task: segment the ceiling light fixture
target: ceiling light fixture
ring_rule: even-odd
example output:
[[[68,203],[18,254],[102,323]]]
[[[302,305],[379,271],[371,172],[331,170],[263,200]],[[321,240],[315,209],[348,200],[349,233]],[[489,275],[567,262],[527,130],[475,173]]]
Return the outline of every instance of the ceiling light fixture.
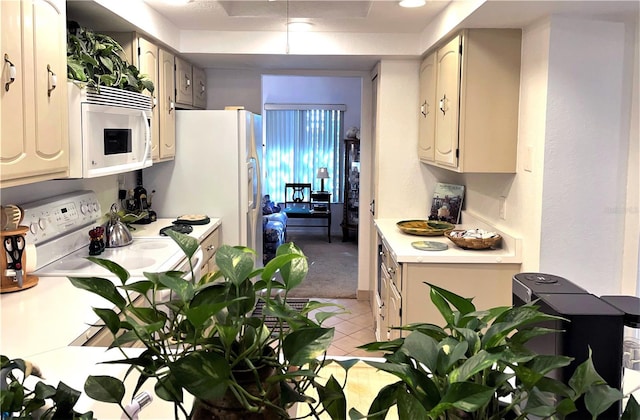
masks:
[[[194,0],[164,0],[165,3],[172,6],[180,6],[185,5],[192,2]]]
[[[398,3],[401,7],[410,8],[421,7],[425,5],[427,1],[423,0],[402,0]]]

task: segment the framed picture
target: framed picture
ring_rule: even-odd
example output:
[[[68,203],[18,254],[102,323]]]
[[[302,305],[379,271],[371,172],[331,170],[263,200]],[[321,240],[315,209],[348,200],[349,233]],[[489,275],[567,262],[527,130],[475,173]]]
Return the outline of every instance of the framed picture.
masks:
[[[434,220],[440,220],[455,224],[459,224],[464,196],[464,186],[460,185],[441,183],[437,183],[434,192],[429,219]]]

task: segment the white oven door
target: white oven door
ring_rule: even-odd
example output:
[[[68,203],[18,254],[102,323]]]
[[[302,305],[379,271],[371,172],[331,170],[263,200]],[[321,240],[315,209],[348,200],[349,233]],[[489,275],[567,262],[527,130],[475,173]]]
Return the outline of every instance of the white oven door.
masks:
[[[150,122],[151,114],[144,110],[83,103],[82,108],[82,174],[83,178],[89,178],[131,171],[151,166],[151,149]]]
[[[93,326],[88,329],[79,337],[69,345],[74,346],[109,347],[113,341],[113,335],[107,327]],[[190,272],[189,261],[185,258],[176,268],[176,270],[190,273],[184,279],[188,281],[193,281],[193,279],[200,279],[200,268],[204,258],[204,254],[201,248],[198,248],[192,259],[193,267],[193,276]],[[171,296],[171,291],[166,290],[156,293],[156,302],[166,302],[170,300]],[[148,305],[147,301],[141,295],[134,299],[134,305]],[[142,345],[141,341],[127,344],[125,347],[138,347]],[[124,316],[120,315],[121,320],[124,320]]]

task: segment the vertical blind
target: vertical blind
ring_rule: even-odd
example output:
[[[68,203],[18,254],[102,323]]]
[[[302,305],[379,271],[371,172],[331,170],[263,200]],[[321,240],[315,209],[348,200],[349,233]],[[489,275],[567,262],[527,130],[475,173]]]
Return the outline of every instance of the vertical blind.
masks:
[[[324,190],[331,193],[332,202],[340,201],[342,189],[341,144],[344,106],[326,107],[322,109],[280,109],[286,105],[275,107],[265,106],[265,154],[264,158],[265,178],[264,194],[269,194],[272,202],[284,202],[285,183],[310,183],[314,191],[321,189],[321,180],[315,177],[319,168],[327,167],[330,178],[324,181]]]

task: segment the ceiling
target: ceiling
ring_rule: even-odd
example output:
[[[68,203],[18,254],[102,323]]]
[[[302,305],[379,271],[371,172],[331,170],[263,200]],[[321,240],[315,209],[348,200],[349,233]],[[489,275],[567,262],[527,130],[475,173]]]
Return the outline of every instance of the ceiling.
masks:
[[[449,4],[449,0],[428,0],[425,7],[407,9],[399,6],[397,0],[230,0],[195,0],[180,6],[169,5],[166,0],[143,0],[151,7],[174,25],[179,30],[192,31],[253,32],[286,31],[286,22],[291,21],[305,21],[312,24],[311,31],[320,33],[369,34],[415,34],[417,38]],[[466,27],[501,27],[522,28],[535,21],[551,14],[568,15],[575,17],[621,21],[638,18],[640,1],[634,0],[610,1],[573,0],[569,1],[512,1],[490,0],[484,3],[460,25]],[[343,55],[330,56],[267,54],[185,54],[186,58],[202,67],[279,69],[283,70],[302,69],[343,70],[369,71],[381,57],[374,55],[347,56]],[[67,0],[68,16],[95,30],[134,30],[131,24],[90,1],[82,0]],[[453,0],[480,3],[480,0]]]

